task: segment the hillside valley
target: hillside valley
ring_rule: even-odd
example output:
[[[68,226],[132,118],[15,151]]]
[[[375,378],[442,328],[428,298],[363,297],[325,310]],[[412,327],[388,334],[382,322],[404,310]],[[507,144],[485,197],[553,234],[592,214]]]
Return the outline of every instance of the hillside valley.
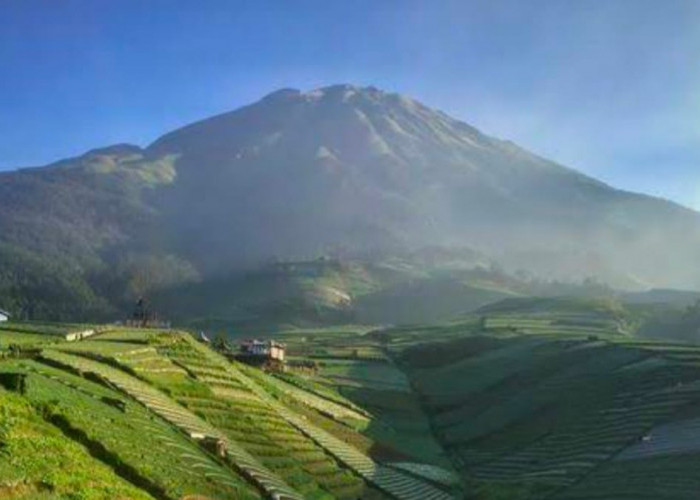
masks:
[[[217,338],[210,344],[201,342],[199,333],[155,328],[142,329],[106,324],[78,324],[11,321],[0,324],[0,489],[5,499],[118,498],[178,500],[231,498],[448,500],[463,498],[471,500],[618,499],[691,500],[700,485],[694,472],[700,453],[697,437],[700,370],[698,344],[639,336],[639,322],[659,304],[622,305],[615,299],[513,297],[491,304],[449,322],[393,327],[350,325],[281,329],[259,337],[281,343],[287,350],[286,370],[255,367],[230,358],[241,337]],[[37,458],[37,445],[50,452]]]
[[[700,94],[700,1],[326,1],[0,1],[0,500],[700,500]]]

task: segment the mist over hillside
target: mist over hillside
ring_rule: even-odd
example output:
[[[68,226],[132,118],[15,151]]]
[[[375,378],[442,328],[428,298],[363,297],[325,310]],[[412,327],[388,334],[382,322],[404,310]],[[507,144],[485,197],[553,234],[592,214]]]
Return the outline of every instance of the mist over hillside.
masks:
[[[700,215],[674,203],[617,189],[531,153],[513,143],[489,137],[473,127],[404,96],[372,88],[338,85],[305,92],[289,89],[274,92],[254,104],[171,131],[145,148],[126,144],[107,147],[43,167],[0,173],[0,306],[42,317],[114,315],[137,296],[190,283],[207,283],[212,277],[277,261],[307,260],[327,255],[348,260],[382,258],[427,247],[471,248],[509,272],[523,271],[540,278],[578,281],[591,276],[621,288],[700,288]]]

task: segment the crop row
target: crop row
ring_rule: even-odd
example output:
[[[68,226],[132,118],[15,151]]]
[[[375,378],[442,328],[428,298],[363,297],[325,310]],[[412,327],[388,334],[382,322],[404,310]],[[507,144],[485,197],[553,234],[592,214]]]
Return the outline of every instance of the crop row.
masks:
[[[694,391],[680,389],[652,392],[646,391],[637,397],[632,393],[612,400],[612,405],[583,415],[571,423],[552,430],[543,438],[515,452],[493,461],[471,468],[470,472],[478,478],[487,479],[519,479],[536,477],[541,480],[546,479],[554,483],[566,484],[585,474],[624,448],[631,442],[644,436],[656,422],[666,419],[683,406],[699,397],[700,393],[696,387]]]
[[[274,377],[267,377],[266,382],[272,385],[282,392],[325,415],[329,416],[341,422],[346,418],[353,419],[363,423],[368,422],[369,419],[364,414],[306,391],[298,388],[293,385]]]
[[[372,459],[333,435],[315,426],[282,404],[254,381],[232,365],[216,358],[214,353],[209,351],[205,354],[215,363],[223,367],[278,413],[281,417],[317,443],[338,460],[343,463],[369,482],[398,499],[415,500],[447,500],[453,497],[449,494],[428,483],[402,473],[394,469],[375,463]],[[197,346],[200,350],[204,348]]]
[[[459,483],[458,478],[451,472],[440,467],[428,464],[409,462],[394,462],[386,465],[417,475],[421,476],[427,479],[444,485],[450,487]]]
[[[179,428],[191,436],[208,436],[220,440],[224,443],[227,457],[237,469],[242,472],[273,498],[278,499],[296,499],[301,500],[303,497],[260,463],[236,443],[230,440],[218,430],[185,408],[180,406],[159,391],[144,383],[108,366],[89,360],[61,353],[50,353],[46,355],[55,362],[64,364],[82,372],[94,372],[138,401],[152,411]]]
[[[343,477],[345,473],[321,451],[318,447],[263,404],[252,404],[249,400],[242,408],[235,401],[225,402],[217,399],[191,398],[181,402],[187,404],[190,409],[224,432],[277,474],[284,478],[290,485],[310,498],[321,498],[320,486],[330,490],[338,498],[338,488],[332,486],[333,481],[329,474],[334,477]],[[326,466],[320,475],[316,461],[297,459],[300,453],[316,452],[320,454]],[[353,485],[359,481],[352,477]],[[346,487],[347,482],[340,481]]]
[[[4,451],[0,456],[0,482],[3,498],[48,498],[47,490],[51,492],[51,498],[128,498],[136,500],[153,499],[150,495],[121,478],[108,466],[91,456],[86,449],[63,434],[54,426],[46,422],[27,400],[19,395],[0,390],[0,421],[2,425],[2,442]]]
[[[57,386],[55,380],[32,380],[26,395],[30,400],[51,405],[52,420],[58,418],[74,429],[78,429],[89,443],[97,443],[106,450],[105,456],[119,468],[129,467],[139,478],[136,483],[151,483],[156,490],[163,490],[170,498],[179,498],[187,494],[200,493],[216,498],[224,498],[233,494],[248,498],[252,496],[248,486],[238,477],[212,460],[195,445],[173,430],[169,425],[159,420],[147,420],[149,414],[138,405],[129,407],[127,411],[85,397],[84,393],[76,394],[69,385]],[[214,485],[202,480],[201,476],[172,475],[171,468],[180,464],[191,469],[204,468],[220,477]],[[169,441],[179,445],[177,453],[163,445]],[[144,425],[145,421],[150,424],[147,429]],[[104,421],[109,421],[109,426],[104,425]]]
[[[311,380],[302,376],[298,376],[282,373],[280,374],[273,374],[278,378],[289,384],[296,386],[300,389],[349,408],[370,418],[373,416],[337,392],[320,383]]]
[[[649,500],[697,500],[700,489],[700,477],[697,473],[700,463],[700,457],[696,454],[659,457],[658,458],[607,462],[604,466],[595,471],[582,482],[551,497],[554,500],[597,500],[620,499]]]

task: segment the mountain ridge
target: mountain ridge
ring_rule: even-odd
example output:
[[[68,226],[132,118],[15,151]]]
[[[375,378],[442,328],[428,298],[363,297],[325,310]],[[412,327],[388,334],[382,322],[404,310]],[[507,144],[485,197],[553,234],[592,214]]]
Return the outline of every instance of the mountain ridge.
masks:
[[[472,126],[405,96],[368,87],[341,84],[308,91],[282,88],[249,105],[186,125],[163,135],[147,145],[113,144],[44,166],[0,173],[0,253],[4,247],[7,261],[0,279],[0,297],[13,296],[28,301],[27,291],[17,282],[41,280],[45,271],[19,272],[11,254],[18,252],[55,262],[96,295],[113,304],[159,287],[279,260],[308,260],[325,254],[348,259],[358,255],[385,255],[429,246],[470,247],[490,256],[512,272],[523,269],[548,279],[579,280],[592,276],[619,286],[700,288],[700,271],[693,270],[700,246],[700,214],[668,200],[619,190],[591,177],[530,152],[512,142],[490,137]]]

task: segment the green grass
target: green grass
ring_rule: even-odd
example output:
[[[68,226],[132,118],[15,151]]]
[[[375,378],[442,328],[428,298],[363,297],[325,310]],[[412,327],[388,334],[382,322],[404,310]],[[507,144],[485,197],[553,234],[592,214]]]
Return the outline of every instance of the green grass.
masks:
[[[62,342],[64,340],[59,337],[37,333],[23,333],[15,331],[5,330],[0,329],[0,350],[5,351],[13,344],[21,346],[22,348]]]
[[[383,500],[391,496],[406,500],[449,500],[454,488],[411,471],[383,466],[382,461],[415,463],[418,456],[449,468],[442,449],[434,442],[428,422],[402,370],[389,359],[382,339],[351,327],[309,332],[309,337],[289,347],[301,358],[307,345],[315,352],[325,351],[317,373],[287,373],[275,377],[253,368],[228,361],[184,333],[123,329],[109,329],[83,341],[46,344],[26,358],[0,360],[0,374],[24,374],[23,393],[13,395],[41,414],[44,424],[75,445],[89,448],[93,460],[110,471],[118,471],[120,481],[144,495],[173,500],[193,496],[209,498],[258,498],[262,489],[269,495],[282,492],[290,498],[321,500]],[[222,440],[226,455],[217,459],[197,442],[203,435]],[[30,481],[27,492],[44,495],[45,491]],[[50,335],[37,335],[42,338],[58,338]],[[125,498],[140,498],[126,493]]]
[[[440,343],[413,342],[411,329],[394,329],[388,345],[400,345],[396,355],[429,416],[432,429],[468,486],[468,495],[485,500],[505,498],[517,500],[548,498],[654,498],[653,493],[635,496],[645,488],[632,487],[622,471],[651,470],[645,461],[652,460],[665,465],[658,480],[674,482],[673,458],[651,457],[634,464],[619,464],[614,458],[660,424],[679,420],[687,407],[700,402],[700,348],[686,344],[639,341],[628,336],[608,335],[588,336],[589,328],[604,328],[591,322],[580,327],[586,334],[571,333],[578,326],[556,319],[513,315],[494,324],[481,320],[482,329],[456,338],[446,334]],[[683,468],[699,450],[678,458],[678,466]],[[669,488],[683,498],[682,488],[669,483]],[[639,479],[640,484],[651,484],[652,478]],[[656,484],[649,492],[660,492],[662,487]],[[658,498],[676,498],[669,494],[659,494]],[[560,333],[545,331],[550,328],[560,329]],[[515,331],[502,332],[514,325]]]
[[[390,460],[405,460],[411,457],[416,457],[449,467],[449,463],[441,447],[434,439],[428,420],[419,403],[413,394],[405,374],[388,358],[384,336],[369,332],[359,333],[351,328],[324,331],[317,329],[305,331],[293,341],[288,342],[289,351],[294,357],[315,361],[319,370],[314,374],[305,373],[280,375],[280,378],[323,398],[354,409],[360,408],[372,417],[369,423],[355,428],[365,435],[354,439],[349,436],[342,436],[342,432],[331,423],[318,420],[321,425],[371,454]],[[373,354],[375,359],[371,360],[355,356],[354,350],[364,350]],[[321,358],[317,355],[319,351],[337,353],[341,356]],[[466,324],[461,321],[460,329]]]
[[[214,498],[225,498],[234,494],[248,498],[257,498],[242,480],[212,460],[197,446],[160,419],[154,417],[139,404],[129,403],[125,412],[108,404],[101,398],[124,399],[123,395],[60,370],[30,361],[23,361],[7,366],[29,374],[25,396],[32,404],[44,408],[51,417],[60,419],[84,434],[86,439],[100,444],[114,461],[127,467],[140,477],[147,478],[151,486],[173,498],[198,493]],[[207,469],[221,477],[223,481],[213,481],[200,474],[190,472],[173,474],[173,470],[195,471],[200,468]]]
[[[126,328],[121,327],[108,330],[98,334],[92,339],[99,341],[118,342],[141,343],[147,343],[157,337],[159,333],[158,331],[150,330]]]
[[[118,476],[111,468],[92,457],[85,448],[65,436],[53,426],[47,423],[25,398],[0,390],[0,491],[3,497],[20,498],[107,500],[123,498],[136,499],[150,499],[149,495]]]
[[[46,335],[52,335],[61,336],[71,332],[88,330],[96,328],[96,325],[90,324],[78,324],[22,321],[12,321],[0,324],[0,332],[9,331],[7,332],[32,333]]]

